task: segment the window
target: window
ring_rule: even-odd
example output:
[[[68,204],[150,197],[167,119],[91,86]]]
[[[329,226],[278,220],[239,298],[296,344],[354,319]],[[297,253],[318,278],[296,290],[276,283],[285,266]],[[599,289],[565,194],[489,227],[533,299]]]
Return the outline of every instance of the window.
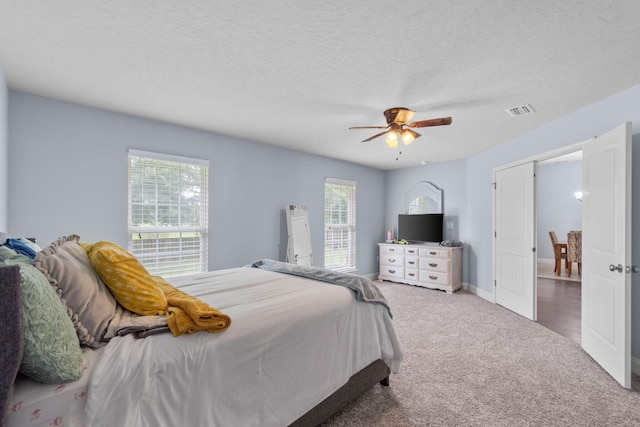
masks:
[[[325,179],[325,227],[324,264],[325,268],[338,271],[356,271],[356,182],[329,178]]]
[[[208,161],[133,150],[129,150],[128,163],[128,248],[141,262],[152,275],[173,276],[206,271],[208,267]]]

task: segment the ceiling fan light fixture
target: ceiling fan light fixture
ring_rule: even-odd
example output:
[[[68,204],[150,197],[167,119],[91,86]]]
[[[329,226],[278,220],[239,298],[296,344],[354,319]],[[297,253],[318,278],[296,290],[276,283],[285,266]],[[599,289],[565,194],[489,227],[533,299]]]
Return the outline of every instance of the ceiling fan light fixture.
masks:
[[[399,142],[398,133],[394,131],[387,132],[386,143],[389,148],[397,148]]]
[[[402,131],[402,140],[405,146],[406,145],[407,145],[414,141],[417,138],[421,136],[420,134],[410,129],[407,128]]]

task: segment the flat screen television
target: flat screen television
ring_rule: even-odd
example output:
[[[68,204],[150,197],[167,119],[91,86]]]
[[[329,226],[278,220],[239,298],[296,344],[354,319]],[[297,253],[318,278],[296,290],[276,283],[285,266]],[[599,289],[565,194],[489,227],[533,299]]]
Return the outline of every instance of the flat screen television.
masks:
[[[444,215],[441,213],[433,213],[429,214],[399,214],[398,219],[398,239],[413,242],[439,242],[443,241],[443,225]]]

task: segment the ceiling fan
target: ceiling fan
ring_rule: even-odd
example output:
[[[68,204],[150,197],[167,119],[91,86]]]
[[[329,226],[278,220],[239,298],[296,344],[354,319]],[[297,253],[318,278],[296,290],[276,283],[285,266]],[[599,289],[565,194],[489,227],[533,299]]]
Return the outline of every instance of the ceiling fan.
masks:
[[[348,129],[385,129],[385,131],[379,133],[362,141],[367,142],[387,133],[386,144],[391,148],[397,148],[400,138],[406,146],[422,135],[411,128],[418,128],[435,126],[448,125],[452,123],[452,117],[447,117],[424,120],[407,123],[414,116],[415,111],[402,107],[394,107],[383,112],[387,122],[387,126],[365,126],[351,127]]]

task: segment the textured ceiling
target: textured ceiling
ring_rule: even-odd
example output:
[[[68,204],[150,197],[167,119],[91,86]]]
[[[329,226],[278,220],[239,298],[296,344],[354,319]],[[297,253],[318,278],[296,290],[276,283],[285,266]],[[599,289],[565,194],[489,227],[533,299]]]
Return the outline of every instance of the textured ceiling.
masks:
[[[281,1],[58,0],[50,2],[32,0],[0,1],[0,62],[10,89],[178,124],[385,169],[466,157],[531,130],[640,82],[640,1],[569,0],[565,1],[464,0],[428,1],[423,0]],[[384,125],[383,110],[400,105],[417,111],[414,120],[453,116],[453,125],[419,130],[423,136],[399,152],[386,147],[383,136],[368,143],[359,142],[377,132],[373,130],[348,130],[349,126]],[[537,113],[511,118],[504,109],[529,103]]]

